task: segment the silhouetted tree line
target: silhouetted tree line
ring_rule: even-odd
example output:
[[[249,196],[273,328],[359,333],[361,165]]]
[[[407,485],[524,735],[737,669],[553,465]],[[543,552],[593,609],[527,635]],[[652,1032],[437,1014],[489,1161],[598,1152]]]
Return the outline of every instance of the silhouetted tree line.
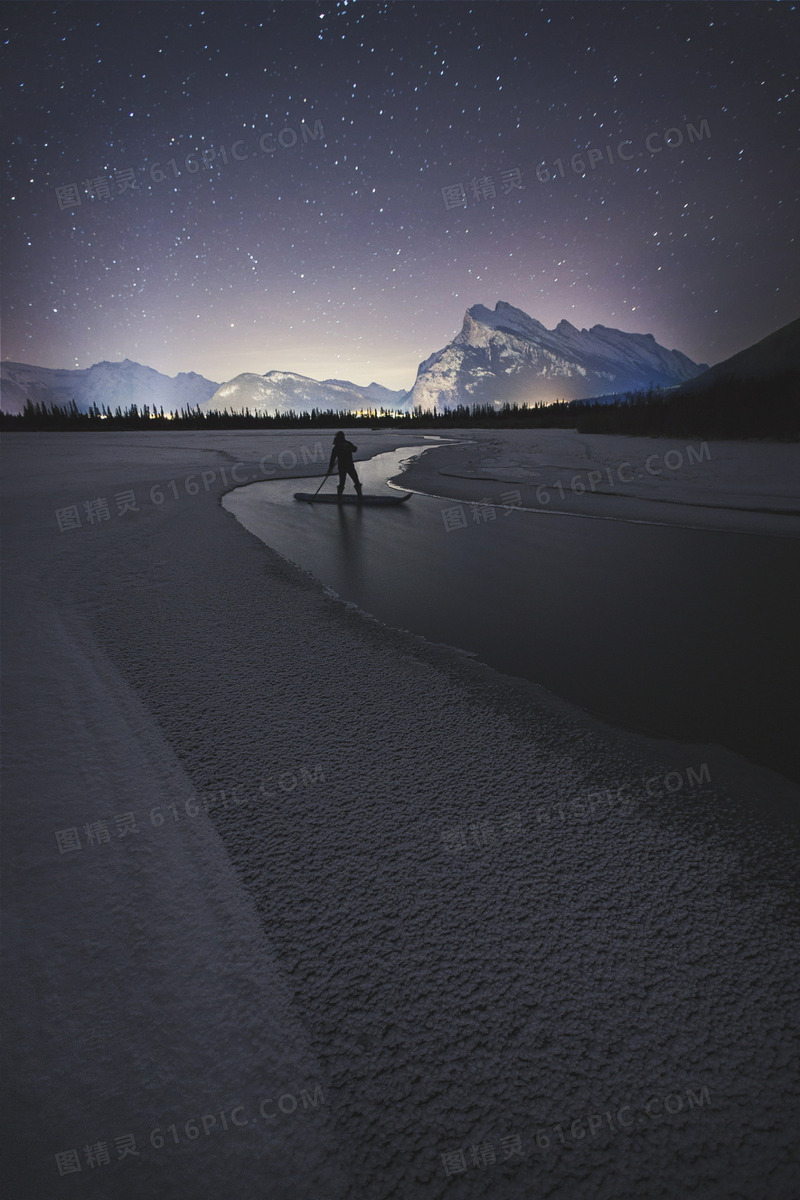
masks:
[[[701,436],[725,439],[753,439],[800,440],[800,372],[788,372],[770,377],[767,381],[724,377],[704,387],[665,391],[653,389],[631,394],[616,403],[574,402],[570,407],[573,425],[582,433],[609,433],[646,436],[685,437]]]
[[[53,431],[108,430],[330,428],[334,427],[453,428],[473,427],[574,428],[583,433],[608,433],[647,436],[689,437],[698,436],[736,439],[759,438],[800,441],[800,373],[789,372],[770,378],[768,382],[724,377],[704,388],[663,391],[655,389],[630,393],[612,403],[597,401],[559,401],[528,406],[516,403],[460,405],[444,411],[425,412],[419,408],[400,415],[384,408],[354,414],[348,410],[312,410],[306,413],[290,410],[275,416],[255,412],[185,408],[172,417],[147,406],[110,409],[93,404],[87,412],[79,411],[73,399],[68,405],[27,402],[21,415],[0,414],[0,429]]]
[[[246,409],[241,412],[185,408],[173,416],[166,416],[163,411],[133,405],[124,409],[93,405],[86,413],[79,410],[74,400],[67,405],[36,403],[29,400],[20,415],[0,414],[0,428],[22,430],[46,430],[193,429],[328,428],[342,425],[378,427],[425,428],[496,424],[561,426],[574,424],[574,418],[567,419],[570,403],[560,401],[550,405],[540,404],[531,407],[515,404],[496,409],[490,405],[463,405],[444,411],[424,412],[420,407],[402,415],[383,408],[354,413],[349,410],[324,410],[313,408],[308,413],[289,410],[278,415],[267,415]]]

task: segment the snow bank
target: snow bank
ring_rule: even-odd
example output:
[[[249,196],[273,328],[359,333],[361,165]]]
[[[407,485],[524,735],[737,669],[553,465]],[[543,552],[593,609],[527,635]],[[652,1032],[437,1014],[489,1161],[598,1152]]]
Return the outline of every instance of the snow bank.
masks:
[[[518,430],[465,430],[468,445],[452,445],[420,458],[402,478],[403,485],[430,494],[468,500],[512,503],[533,511],[724,530],[791,536],[800,536],[800,478],[796,447],[790,444],[578,434],[573,430]]]

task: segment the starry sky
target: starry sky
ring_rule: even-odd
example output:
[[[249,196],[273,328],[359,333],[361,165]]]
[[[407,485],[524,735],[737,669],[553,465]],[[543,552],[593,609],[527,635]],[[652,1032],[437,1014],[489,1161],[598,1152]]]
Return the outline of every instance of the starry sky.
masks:
[[[171,375],[192,369],[219,383],[245,371],[283,370],[409,389],[419,362],[453,338],[469,305],[508,301],[552,328],[564,317],[579,327],[601,324],[648,334],[698,361],[718,362],[799,316],[800,268],[797,223],[800,27],[795,3],[618,2],[429,0],[151,3],[99,1],[90,3],[8,3],[3,8],[2,87],[8,162],[3,210],[2,358],[51,367],[79,367],[127,357]]]

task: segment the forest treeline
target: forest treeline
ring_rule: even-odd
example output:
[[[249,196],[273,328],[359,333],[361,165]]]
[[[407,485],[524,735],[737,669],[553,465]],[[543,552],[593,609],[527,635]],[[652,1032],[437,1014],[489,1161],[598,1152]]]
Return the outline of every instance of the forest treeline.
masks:
[[[0,429],[13,430],[151,430],[163,429],[224,430],[241,429],[358,427],[429,428],[492,425],[500,423],[512,425],[570,426],[575,420],[567,417],[571,403],[563,401],[531,407],[507,404],[495,410],[491,405],[461,405],[450,410],[426,412],[418,408],[402,414],[382,408],[354,413],[348,410],[325,410],[313,408],[307,413],[292,410],[276,415],[268,415],[246,409],[240,412],[186,408],[171,416],[162,411],[134,405],[124,409],[93,405],[85,412],[80,411],[73,400],[67,406],[27,401],[22,414],[0,414]]]
[[[739,440],[743,439],[800,440],[800,372],[785,372],[764,381],[723,377],[701,388],[686,388],[664,391],[653,389],[632,394],[615,403],[575,402],[569,406],[573,425],[580,433],[608,433],[645,436],[684,437],[700,436]]]
[[[401,414],[382,408],[354,414],[349,411],[312,409],[308,414],[291,410],[278,415],[267,415],[246,409],[242,412],[185,408],[175,415],[136,404],[124,409],[93,405],[83,413],[73,401],[66,405],[27,402],[22,415],[0,413],[0,429],[52,431],[168,430],[239,430],[256,429],[358,427],[409,429],[452,429],[470,427],[573,428],[582,433],[602,433],[645,436],[687,437],[698,436],[734,439],[800,440],[800,373],[788,372],[763,381],[722,378],[705,387],[633,392],[610,403],[599,401],[558,401],[548,404],[461,405],[444,411],[423,412],[420,408]]]

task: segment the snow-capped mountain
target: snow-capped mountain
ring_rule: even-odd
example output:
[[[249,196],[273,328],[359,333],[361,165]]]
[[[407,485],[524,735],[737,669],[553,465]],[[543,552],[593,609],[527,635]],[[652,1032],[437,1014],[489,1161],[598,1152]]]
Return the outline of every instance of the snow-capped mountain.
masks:
[[[790,373],[800,376],[800,318],[774,332],[751,346],[716,364],[692,380],[692,390],[709,386],[721,378],[730,376],[740,379],[767,379],[776,375]]]
[[[658,344],[652,334],[627,333],[599,325],[580,331],[564,319],[553,331],[510,304],[499,301],[493,311],[478,303],[467,310],[461,331],[450,344],[420,364],[416,381],[407,398],[407,407],[442,410],[461,404],[487,403],[499,406],[505,402],[527,404],[610,395],[655,385],[680,384],[707,369],[676,350],[668,350]]]
[[[74,400],[79,411],[87,411],[92,406],[126,409],[135,403],[141,410],[145,405],[168,412],[204,404],[220,385],[193,372],[179,373],[174,379],[153,369],[126,359],[120,362],[103,361],[85,369],[52,369],[11,362],[0,363],[0,408],[8,414],[21,413],[27,400],[37,403],[68,405]]]
[[[450,344],[421,363],[411,391],[393,391],[374,382],[365,387],[340,379],[317,380],[292,372],[243,373],[220,385],[190,371],[172,378],[133,361],[100,362],[85,370],[61,370],[8,362],[0,363],[0,406],[5,413],[21,413],[27,400],[67,405],[73,400],[81,412],[93,406],[125,409],[133,405],[169,412],[189,408],[276,413],[334,410],[355,411],[384,408],[392,411],[446,409],[460,404],[516,402],[520,404],[608,396],[647,387],[680,385],[707,370],[676,350],[667,350],[650,334],[632,334],[599,325],[580,331],[565,320],[552,330],[506,302],[498,302],[493,311],[478,303],[467,310],[461,330]]]
[[[393,391],[375,383],[362,387],[351,382],[333,379],[321,381],[290,372],[271,371],[264,374],[244,373],[221,385],[202,408],[240,412],[246,410],[281,414],[289,411],[308,412],[312,409],[357,411],[367,409],[384,408],[395,410],[401,408],[406,392]]]

